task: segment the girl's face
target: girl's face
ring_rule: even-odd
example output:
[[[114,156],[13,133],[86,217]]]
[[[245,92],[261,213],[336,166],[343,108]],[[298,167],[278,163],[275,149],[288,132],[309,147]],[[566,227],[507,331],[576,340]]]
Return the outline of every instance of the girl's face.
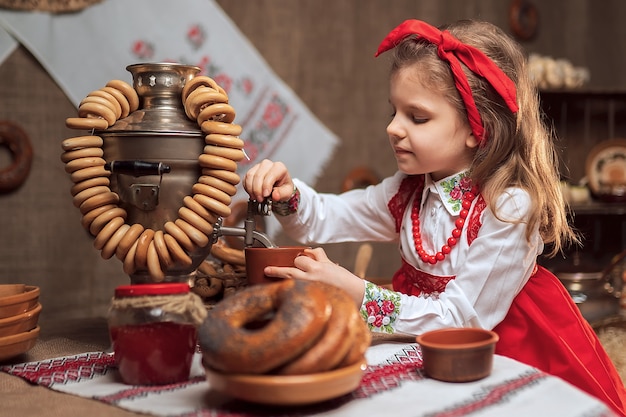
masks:
[[[466,120],[460,116],[455,107],[439,92],[424,86],[414,66],[400,69],[390,79],[390,101],[393,111],[393,117],[387,128],[388,136],[397,161],[398,169],[402,172],[410,175],[430,173],[432,178],[436,181],[463,170],[470,165],[477,143]]]

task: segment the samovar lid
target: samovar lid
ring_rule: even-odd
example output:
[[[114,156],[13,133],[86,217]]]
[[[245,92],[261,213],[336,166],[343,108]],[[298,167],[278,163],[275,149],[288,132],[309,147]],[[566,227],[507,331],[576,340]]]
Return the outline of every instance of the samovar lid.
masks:
[[[196,66],[174,63],[141,63],[127,66],[126,68],[133,76],[133,86],[139,96],[140,102],[139,108],[126,117],[121,119],[101,133],[105,136],[144,135],[154,136],[159,134],[193,136],[198,136],[202,134],[195,120],[190,120],[186,115],[181,96],[185,84],[200,72],[200,68]]]

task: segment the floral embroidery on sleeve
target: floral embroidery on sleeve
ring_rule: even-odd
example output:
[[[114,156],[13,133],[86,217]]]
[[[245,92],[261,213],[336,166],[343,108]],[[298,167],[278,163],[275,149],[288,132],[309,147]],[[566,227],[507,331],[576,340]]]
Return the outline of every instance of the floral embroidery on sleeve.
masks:
[[[368,325],[371,331],[388,333],[390,334],[395,332],[393,326],[398,316],[401,303],[400,295],[392,291],[383,288],[370,282],[366,282],[365,295],[360,311],[361,315]]]

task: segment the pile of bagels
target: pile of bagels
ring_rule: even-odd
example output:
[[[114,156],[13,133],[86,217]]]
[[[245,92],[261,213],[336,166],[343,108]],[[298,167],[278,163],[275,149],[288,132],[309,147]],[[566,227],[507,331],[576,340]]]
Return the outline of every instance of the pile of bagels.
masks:
[[[131,275],[139,269],[147,269],[153,281],[159,282],[164,280],[168,270],[180,266],[187,267],[192,264],[191,253],[210,244],[214,226],[219,216],[226,217],[231,214],[230,203],[241,177],[236,173],[237,162],[244,158],[243,141],[239,136],[242,130],[241,126],[233,123],[236,111],[229,105],[227,93],[208,76],[196,76],[186,83],[182,91],[182,102],[187,116],[196,122],[205,135],[205,151],[197,158],[202,174],[192,188],[192,194],[185,197],[176,220],[166,222],[161,230],[146,228],[140,224],[126,224],[127,212],[121,207],[119,195],[110,188],[110,172],[105,167],[106,162],[103,156],[103,139],[92,132],[106,129],[139,108],[140,100],[134,88],[123,80],[111,80],[105,87],[91,92],[79,105],[78,116],[66,119],[67,128],[91,131],[91,135],[69,138],[63,141],[61,159],[65,164],[65,169],[74,184],[71,189],[74,204],[82,214],[82,225],[94,238],[94,247],[101,252],[102,258],[108,259],[115,256],[123,262],[124,272]]]
[[[285,280],[268,284],[262,284],[248,287],[221,301],[210,310],[206,319],[199,329],[199,342],[203,356],[203,365],[211,370],[227,374],[251,374],[292,375],[311,374],[329,371],[364,362],[364,354],[371,341],[371,333],[352,299],[344,290],[329,284],[314,281],[298,280]]]
[[[237,292],[247,286],[248,282],[246,274],[245,259],[245,253],[243,249],[235,248],[229,246],[225,239],[219,239],[211,246],[211,257],[206,259],[199,265],[197,270],[192,279],[191,291],[200,297],[207,307],[211,308],[218,302],[225,298],[229,297]]]

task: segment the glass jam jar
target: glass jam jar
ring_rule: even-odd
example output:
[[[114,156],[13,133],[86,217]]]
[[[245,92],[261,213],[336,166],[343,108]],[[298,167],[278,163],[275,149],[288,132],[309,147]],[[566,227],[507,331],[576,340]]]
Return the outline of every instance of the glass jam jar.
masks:
[[[109,332],[116,362],[121,377],[124,383],[134,385],[161,385],[182,382],[189,379],[192,360],[197,347],[197,329],[206,315],[206,309],[199,297],[190,291],[187,283],[163,283],[130,285],[117,287],[109,311],[108,320]]]

